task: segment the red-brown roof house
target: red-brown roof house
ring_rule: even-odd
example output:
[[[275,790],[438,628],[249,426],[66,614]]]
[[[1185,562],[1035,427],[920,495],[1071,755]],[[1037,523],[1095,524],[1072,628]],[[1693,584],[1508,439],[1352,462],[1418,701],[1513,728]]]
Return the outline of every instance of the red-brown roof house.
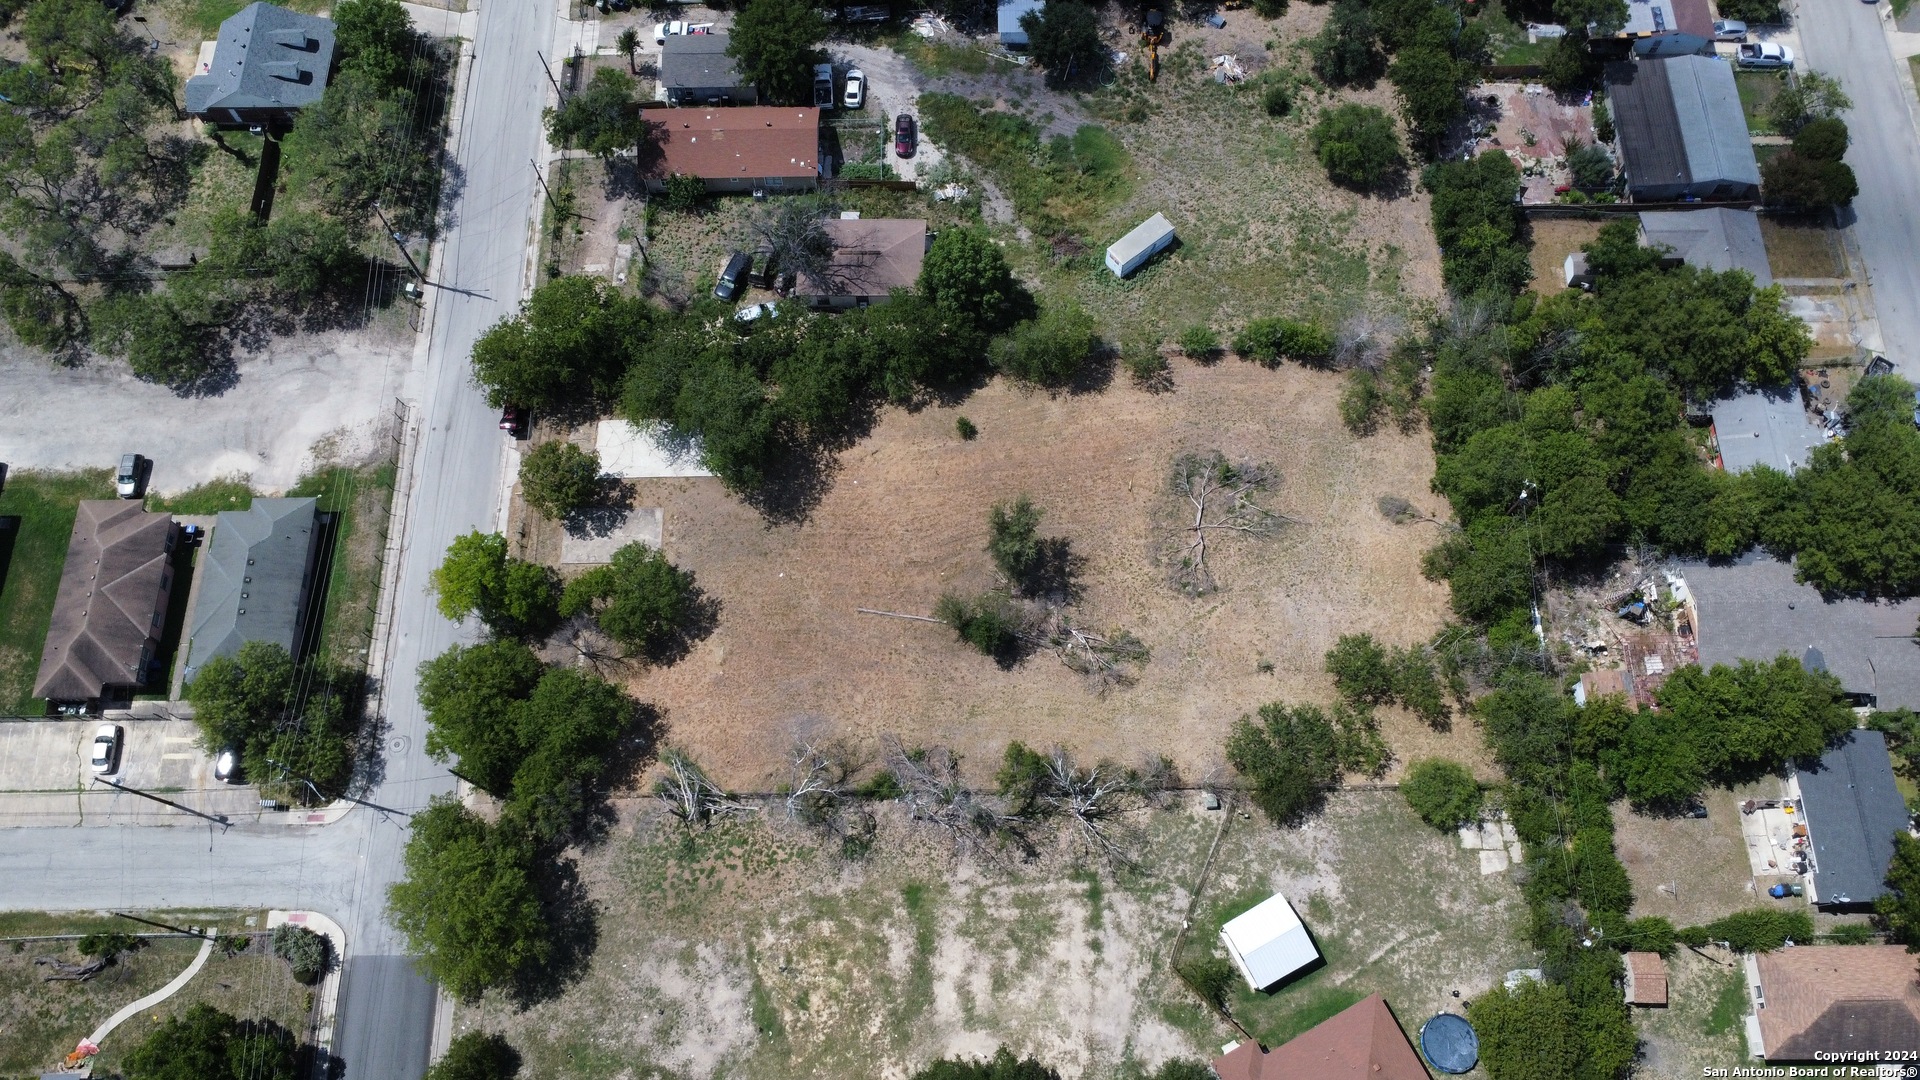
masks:
[[[1800,946],[1758,955],[1757,1019],[1764,1058],[1771,1063],[1816,1061],[1816,1054],[1911,1052],[1920,1046],[1920,958],[1895,945],[1860,945],[1856,946]]]
[[[1634,1006],[1664,1007],[1668,1006],[1668,973],[1664,960],[1658,953],[1634,951],[1624,955],[1626,971],[1624,993],[1626,1003]]]
[[[1211,1063],[1219,1080],[1430,1080],[1429,1074],[1382,997],[1375,993],[1272,1051],[1264,1051],[1254,1042],[1242,1042]]]
[[[642,149],[642,173],[649,191],[662,191],[669,175],[682,174],[701,178],[710,192],[775,191],[807,191],[817,187],[819,171],[819,109],[751,106],[644,111],[653,137]]]
[[[108,689],[143,685],[163,628],[173,578],[169,561],[177,529],[169,514],[146,512],[138,501],[91,500],[78,503],[75,522],[33,693],[50,701],[77,704],[97,701]]]
[[[924,219],[830,219],[822,224],[836,247],[830,281],[820,282],[807,275],[798,284],[795,293],[816,307],[846,307],[863,306],[886,301],[893,289],[913,289],[919,279],[929,243],[927,223]]]

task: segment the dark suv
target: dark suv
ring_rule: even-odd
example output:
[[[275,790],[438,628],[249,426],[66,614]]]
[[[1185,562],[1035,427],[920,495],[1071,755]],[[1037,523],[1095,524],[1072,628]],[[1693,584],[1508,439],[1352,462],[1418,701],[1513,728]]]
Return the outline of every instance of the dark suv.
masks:
[[[752,260],[747,254],[735,252],[730,256],[712,293],[716,298],[729,301],[736,300],[747,284],[747,278],[752,265]]]

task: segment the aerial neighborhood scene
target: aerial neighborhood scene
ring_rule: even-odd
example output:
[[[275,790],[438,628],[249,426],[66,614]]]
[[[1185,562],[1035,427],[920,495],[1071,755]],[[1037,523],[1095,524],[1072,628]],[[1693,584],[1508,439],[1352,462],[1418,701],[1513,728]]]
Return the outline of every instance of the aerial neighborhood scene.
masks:
[[[1920,1077],[1920,3],[1891,0],[615,0],[0,0],[0,1078],[139,1080],[1651,1080],[1745,1076]]]

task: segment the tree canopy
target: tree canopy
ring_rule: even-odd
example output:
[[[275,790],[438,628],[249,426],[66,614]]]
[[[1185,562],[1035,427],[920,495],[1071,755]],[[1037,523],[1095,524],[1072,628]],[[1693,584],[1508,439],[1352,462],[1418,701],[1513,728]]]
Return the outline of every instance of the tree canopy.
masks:
[[[1253,801],[1275,825],[1295,825],[1319,809],[1327,789],[1336,784],[1345,770],[1373,774],[1385,767],[1386,749],[1370,713],[1337,707],[1331,716],[1315,706],[1271,703],[1260,708],[1257,720],[1244,716],[1234,723],[1226,744],[1227,761],[1253,785]]]
[[[1013,277],[1000,248],[980,229],[963,227],[941,230],[927,250],[919,282],[920,293],[937,306],[955,313],[983,329],[998,329],[1023,291]]]
[[[557,145],[584,149],[607,162],[626,151],[636,151],[649,137],[649,126],[638,106],[637,94],[638,82],[633,76],[616,68],[596,68],[584,88],[563,100],[559,108],[545,108],[543,118],[550,140]]]
[[[1389,117],[1378,108],[1348,102],[1323,114],[1310,133],[1313,149],[1334,182],[1364,190],[1379,187],[1403,165],[1398,136]]]
[[[474,345],[471,358],[476,381],[487,390],[489,403],[497,408],[510,403],[533,409],[559,408],[588,399],[610,397],[617,392],[627,357],[644,343],[654,313],[645,300],[624,296],[599,277],[570,274],[542,283],[523,304],[519,313],[490,328]]]
[[[1885,882],[1889,891],[1876,901],[1876,909],[1897,942],[1906,945],[1909,952],[1920,953],[1920,841],[1904,833],[1894,835],[1894,853],[1887,872]]]
[[[971,1058],[947,1058],[934,1061],[914,1074],[910,1080],[1059,1080],[1059,1072],[1032,1058],[1017,1058],[1007,1047],[998,1048],[992,1058],[984,1060]]]
[[[192,1005],[182,1014],[165,1018],[125,1059],[122,1067],[127,1080],[295,1080],[299,1076],[294,1035],[270,1021],[243,1021],[206,1003]]]
[[[1415,812],[1429,825],[1448,832],[1477,818],[1481,804],[1480,785],[1465,767],[1453,761],[1434,758],[1415,762],[1409,769],[1401,785],[1401,792]]]
[[[233,656],[215,656],[201,665],[183,691],[193,707],[203,746],[210,754],[234,749],[247,779],[301,801],[330,799],[347,790],[357,752],[358,688],[352,675],[334,669],[324,658],[310,657],[297,665],[284,647],[276,643],[256,640],[245,643]]]
[[[532,835],[518,818],[509,814],[492,826],[450,798],[436,798],[430,807],[414,815],[404,856],[407,878],[388,887],[388,912],[425,973],[456,997],[470,1002],[488,988],[505,986],[552,955],[553,945],[533,877],[536,850]]]
[[[1101,39],[1098,15],[1093,8],[1077,0],[1053,0],[1044,6],[1020,15],[1020,28],[1029,38],[1028,52],[1045,73],[1047,83],[1055,87],[1096,79],[1110,65],[1110,53]]]
[[[527,504],[550,518],[561,518],[592,505],[600,491],[600,460],[597,451],[584,450],[572,442],[557,440],[537,445],[522,458],[519,476],[522,494]]]
[[[803,0],[754,0],[737,14],[729,38],[728,55],[734,59],[742,77],[757,87],[762,100],[774,104],[800,105],[811,104],[813,66],[825,59],[818,46],[827,37],[828,25],[815,6]]]
[[[620,547],[607,564],[588,571],[567,584],[560,600],[560,614],[568,618],[591,613],[607,636],[642,655],[658,659],[669,655],[693,629],[702,597],[693,574],[675,566],[657,549],[638,542]]]
[[[424,1080],[515,1080],[519,1075],[522,1062],[521,1056],[500,1034],[468,1031],[453,1038],[442,1058],[427,1070]]]
[[[992,343],[991,361],[1001,372],[1021,381],[1044,387],[1064,387],[1074,380],[1093,356],[1097,344],[1092,317],[1076,302],[1069,299],[1043,305],[1036,319],[1021,323]]]
[[[1474,999],[1466,1013],[1479,1039],[1480,1059],[1492,1080],[1563,1080],[1576,1074],[1579,1043],[1574,1034],[1575,1013],[1564,989],[1552,983],[1527,980],[1511,991],[1499,984]]]
[[[505,538],[498,533],[482,534],[476,530],[455,538],[443,562],[430,576],[442,615],[456,621],[474,614],[493,632],[507,636],[538,636],[551,628],[556,618],[560,587],[557,576],[548,567],[509,556]]]

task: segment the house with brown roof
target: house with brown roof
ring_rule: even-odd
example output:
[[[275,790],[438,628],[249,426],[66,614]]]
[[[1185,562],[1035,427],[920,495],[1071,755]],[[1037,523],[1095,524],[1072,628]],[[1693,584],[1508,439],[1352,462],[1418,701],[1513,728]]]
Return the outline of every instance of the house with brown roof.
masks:
[[[1211,1064],[1218,1080],[1430,1080],[1429,1074],[1380,994],[1373,994],[1270,1052],[1251,1041],[1236,1044]]]
[[[51,704],[91,705],[112,689],[137,687],[147,681],[163,629],[173,577],[169,560],[178,530],[169,514],[146,512],[138,501],[91,500],[78,503],[75,523],[33,692]]]
[[[795,294],[817,308],[847,308],[885,302],[894,289],[912,289],[918,281],[930,241],[925,219],[872,219],[844,218],[824,221],[825,230],[836,247],[829,279],[821,282],[808,275],[799,280]]]
[[[1920,1045],[1920,958],[1895,945],[1860,945],[1856,946],[1800,946],[1762,954],[1747,961],[1749,984],[1756,1010],[1748,1025],[1749,1043],[1755,1054],[1772,1063],[1847,1060],[1862,1064],[1896,1052],[1909,1054]],[[1836,1059],[1839,1053],[1861,1056]]]
[[[669,175],[689,175],[703,180],[709,192],[811,191],[819,180],[819,108],[751,106],[647,111],[650,138],[641,148],[641,171],[649,191],[662,192]]]
[[[1637,951],[1624,954],[1625,967],[1624,996],[1627,1005],[1664,1008],[1669,1004],[1668,991],[1668,972],[1664,960],[1658,953]]]

